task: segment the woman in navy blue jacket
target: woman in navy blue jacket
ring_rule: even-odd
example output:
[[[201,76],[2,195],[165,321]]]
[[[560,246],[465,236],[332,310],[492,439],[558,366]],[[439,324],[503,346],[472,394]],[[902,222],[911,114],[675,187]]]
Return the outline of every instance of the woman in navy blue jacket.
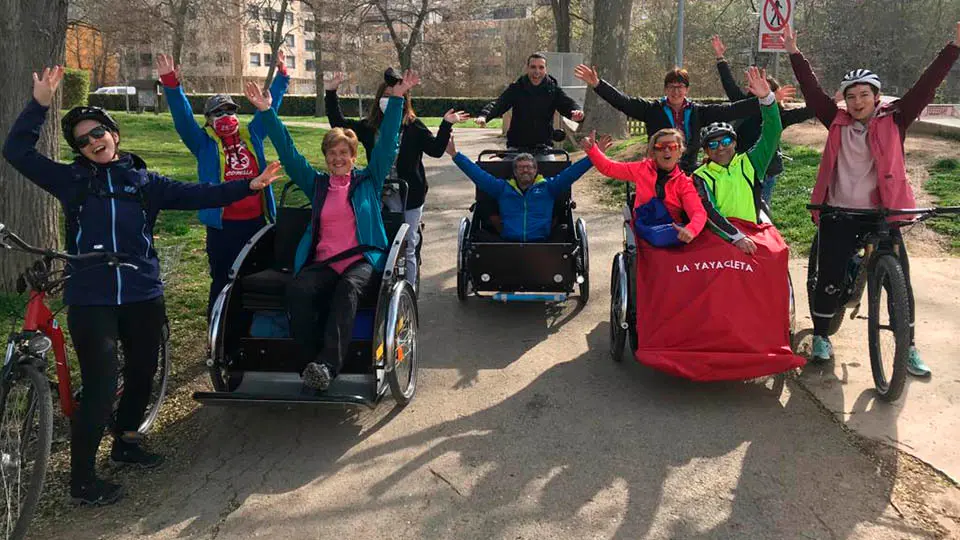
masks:
[[[119,127],[106,111],[96,107],[75,107],[61,121],[65,140],[78,155],[71,164],[59,163],[41,154],[35,147],[53,96],[63,76],[63,67],[57,66],[34,76],[33,97],[15,122],[4,145],[3,155],[22,175],[61,201],[66,217],[67,251],[73,255],[98,251],[122,253],[132,266],[114,267],[96,263],[72,264],[63,299],[69,310],[68,325],[79,362],[85,393],[71,427],[71,497],[76,504],[107,505],[121,498],[122,487],[95,477],[96,453],[112,409],[117,382],[117,341],[121,343],[125,354],[124,376],[125,390],[118,408],[111,461],[149,467],[160,465],[163,457],[147,452],[123,434],[135,433],[144,413],[156,368],[165,308],[157,254],[153,245],[153,228],[160,209],[194,210],[225,206],[266,188],[279,176],[280,163],[274,163],[253,180],[212,185],[179,183],[149,170],[139,157],[119,151]]]

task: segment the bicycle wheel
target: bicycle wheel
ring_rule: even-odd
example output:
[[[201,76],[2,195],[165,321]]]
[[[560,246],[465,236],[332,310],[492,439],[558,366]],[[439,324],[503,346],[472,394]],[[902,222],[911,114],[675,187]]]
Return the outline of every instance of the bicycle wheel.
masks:
[[[388,334],[386,338],[388,354],[393,354],[392,369],[388,369],[386,376],[392,395],[399,406],[404,407],[412,400],[416,390],[418,367],[418,337],[419,323],[416,297],[408,283],[401,281],[393,289],[390,300],[390,308],[385,330]]]
[[[623,262],[623,253],[617,253],[614,258],[611,272],[609,321],[610,355],[612,360],[616,362],[622,362],[627,330],[619,324],[624,310],[626,285],[623,281],[624,277],[622,270]]]
[[[4,537],[8,539],[20,539],[25,536],[42,491],[51,449],[53,414],[49,380],[31,364],[20,364],[14,376],[0,387],[0,477],[0,485],[3,495],[2,521]]]
[[[905,382],[910,343],[908,294],[905,277],[898,260],[892,255],[880,255],[874,263],[868,279],[868,334],[870,358],[876,392],[881,400],[894,401],[901,395]]]
[[[157,367],[151,385],[151,394],[140,425],[137,432],[142,435],[146,434],[155,422],[157,418],[168,389],[168,381],[171,368],[169,354],[169,337],[170,333],[169,322],[165,322],[162,331],[162,338],[158,353]],[[118,374],[118,383],[116,397],[114,401],[114,414],[113,418],[115,423],[117,409],[124,390],[123,371],[124,360],[122,347],[118,342],[118,364],[120,368]]]

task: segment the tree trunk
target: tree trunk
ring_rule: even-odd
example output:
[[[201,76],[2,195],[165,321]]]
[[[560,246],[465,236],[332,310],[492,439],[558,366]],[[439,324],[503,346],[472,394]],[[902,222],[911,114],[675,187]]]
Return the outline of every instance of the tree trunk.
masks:
[[[628,40],[633,0],[606,0],[594,2],[594,24],[593,41],[591,57],[600,74],[607,82],[616,87],[622,86],[624,79],[628,54]],[[627,133],[627,118],[621,113],[601,99],[592,91],[587,91],[585,107],[585,121],[578,131],[587,132],[592,129],[618,137],[624,137]]]
[[[551,0],[551,5],[554,17],[556,38],[556,52],[570,52],[571,34],[570,0]]]
[[[268,90],[274,77],[276,71],[277,53],[284,42],[285,35],[283,33],[283,29],[289,0],[281,0],[281,6],[276,20],[272,26],[272,42],[270,43],[271,51],[271,61],[266,79],[263,88],[264,91]]]
[[[190,0],[181,0],[170,7],[175,11],[171,15],[173,25],[172,38],[172,54],[175,65],[181,65],[182,61],[182,54],[185,38],[187,13],[190,6]]]
[[[32,72],[39,71],[44,67],[63,63],[65,58],[65,38],[67,19],[67,0],[0,0],[0,32],[4,37],[4,47],[11,53],[0,55],[0,71],[4,76],[0,81],[0,133],[5,137],[32,92]],[[59,220],[60,208],[56,200],[19,175],[5,160],[0,160],[0,221],[31,244],[52,248],[59,247]],[[48,156],[59,158],[59,121],[60,94],[58,91],[42,130],[37,150]],[[0,291],[14,292],[17,277],[30,260],[35,258],[7,251],[0,259]]]
[[[314,117],[325,117],[324,82],[324,72],[322,68],[322,21],[324,4],[323,0],[313,0],[313,9],[315,36],[314,45],[315,49],[314,53],[315,79],[315,108]]]

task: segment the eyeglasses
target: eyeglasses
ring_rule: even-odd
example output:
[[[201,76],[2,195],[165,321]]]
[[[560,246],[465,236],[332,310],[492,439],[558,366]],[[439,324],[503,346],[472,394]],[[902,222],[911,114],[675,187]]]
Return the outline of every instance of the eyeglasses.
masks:
[[[716,150],[721,146],[726,147],[730,146],[734,141],[733,137],[728,135],[721,139],[713,140],[707,142],[707,147],[711,150]]]
[[[678,142],[668,142],[662,143],[658,142],[653,145],[653,149],[657,151],[666,151],[664,150],[674,151],[678,150],[680,146]]]
[[[210,116],[214,118],[219,118],[230,115],[235,115],[235,111],[228,109],[218,109],[211,112]]]
[[[75,141],[79,148],[84,148],[94,141],[103,138],[107,132],[106,126],[100,125],[90,130],[87,134],[77,137]]]

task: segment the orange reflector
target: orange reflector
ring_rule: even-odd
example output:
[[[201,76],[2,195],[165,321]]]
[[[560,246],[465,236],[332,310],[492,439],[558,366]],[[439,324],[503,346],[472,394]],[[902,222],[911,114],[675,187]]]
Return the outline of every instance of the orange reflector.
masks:
[[[397,365],[401,364],[404,360],[404,351],[402,348],[398,348],[397,351]]]

